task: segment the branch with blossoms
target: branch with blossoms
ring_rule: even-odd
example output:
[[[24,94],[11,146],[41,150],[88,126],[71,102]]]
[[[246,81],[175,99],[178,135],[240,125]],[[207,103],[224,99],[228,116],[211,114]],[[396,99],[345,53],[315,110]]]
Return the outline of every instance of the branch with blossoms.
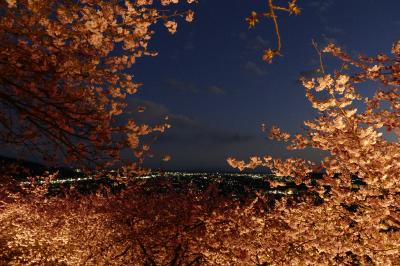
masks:
[[[274,4],[273,0],[266,0],[268,8],[267,12],[263,13],[257,13],[256,11],[252,11],[250,16],[245,19],[248,24],[249,28],[253,28],[259,22],[262,17],[266,17],[272,19],[276,36],[277,42],[277,47],[274,49],[269,48],[265,50],[262,59],[268,63],[272,63],[273,58],[278,55],[281,56],[281,50],[282,46],[281,41],[281,36],[279,28],[278,19],[276,12],[279,11],[283,11],[289,13],[291,16],[292,14],[297,15],[301,13],[301,9],[296,4],[297,0],[292,0],[289,2],[287,7],[281,6]]]
[[[193,20],[193,11],[189,10],[181,12],[157,9],[153,0],[129,1],[30,1],[0,1],[0,9],[3,14],[0,19],[0,41],[0,141],[3,146],[10,145],[19,149],[20,153],[31,152],[36,156],[41,155],[44,161],[56,164],[63,160],[68,164],[89,168],[108,168],[120,162],[126,163],[132,171],[140,170],[140,165],[149,150],[149,145],[140,143],[144,136],[156,132],[163,132],[171,126],[166,123],[156,125],[138,124],[128,117],[126,125],[117,124],[118,117],[128,113],[127,97],[136,93],[141,85],[126,73],[140,57],[157,55],[148,49],[148,45],[154,33],[150,27],[161,21],[172,34],[177,28],[176,17],[182,17],[189,22]],[[121,149],[130,149],[134,158],[127,162],[123,161],[120,155]],[[177,0],[170,1],[162,0],[161,5],[166,6],[177,4]],[[116,50],[117,45],[122,46],[122,51]],[[190,5],[194,0],[186,0]]]
[[[328,261],[334,261],[350,259],[343,254],[350,254],[359,261],[368,261],[379,264],[397,264],[400,241],[400,190],[397,185],[400,177],[400,135],[395,141],[388,137],[392,131],[397,132],[400,127],[400,111],[399,76],[400,40],[392,45],[392,57],[381,54],[375,57],[361,57],[354,59],[335,45],[330,44],[322,50],[314,43],[321,62],[320,77],[302,81],[306,95],[313,108],[318,111],[318,118],[304,122],[307,132],[292,136],[276,127],[271,128],[269,138],[288,143],[288,150],[299,150],[310,148],[330,153],[320,162],[323,169],[323,177],[316,180],[312,178],[313,168],[317,165],[302,159],[290,158],[285,160],[254,156],[247,162],[228,157],[228,162],[231,166],[242,170],[246,168],[267,167],[277,176],[291,176],[296,183],[304,183],[309,191],[317,193],[322,205],[310,208],[307,204],[301,204],[288,208],[284,202],[279,204],[273,214],[287,222],[291,232],[286,235],[290,243],[296,243],[303,253],[317,251],[317,260],[323,257]],[[339,58],[352,68],[353,75],[349,75],[344,72],[348,67],[344,67],[332,74],[325,73],[322,61],[322,53],[329,53]],[[384,89],[377,89],[373,98],[365,97],[361,85],[365,82],[373,82],[384,85]],[[327,245],[329,239],[335,239],[334,243]],[[309,228],[310,234],[303,228]],[[382,238],[386,239],[384,243],[380,242]],[[281,185],[271,182],[273,186]]]
[[[334,75],[322,73],[321,77],[302,81],[306,91],[306,95],[313,108],[317,109],[320,116],[314,120],[304,122],[307,130],[306,134],[297,134],[293,137],[276,127],[271,127],[269,138],[292,143],[287,147],[291,150],[303,149],[309,147],[330,152],[333,157],[343,162],[343,167],[329,168],[330,175],[337,173],[345,175],[357,174],[361,177],[369,178],[373,176],[391,176],[398,171],[397,161],[399,155],[395,152],[398,148],[398,144],[383,139],[383,133],[377,130],[385,129],[389,132],[400,127],[399,96],[397,78],[399,43],[395,43],[392,50],[394,59],[381,55],[376,58],[361,58],[357,61],[352,59],[338,48],[330,44],[322,51],[339,57],[362,71],[353,76],[349,76],[340,72],[335,72]],[[379,89],[372,99],[362,96],[356,86],[363,81],[369,80],[377,81],[389,86],[385,91]],[[379,161],[378,154],[370,154],[381,149],[390,151],[391,161],[386,154],[385,158],[392,162],[386,170],[380,168],[370,159],[364,162],[361,158],[372,156]],[[363,102],[366,108],[362,113],[353,105]],[[389,108],[383,108],[382,102],[386,102]],[[347,163],[349,159],[355,164],[351,166]],[[251,166],[256,167],[253,159]],[[234,163],[233,159],[229,160]]]

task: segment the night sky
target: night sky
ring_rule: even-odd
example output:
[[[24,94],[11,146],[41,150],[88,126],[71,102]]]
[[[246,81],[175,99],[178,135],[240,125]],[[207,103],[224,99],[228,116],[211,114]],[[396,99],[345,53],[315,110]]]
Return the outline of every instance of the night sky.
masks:
[[[130,99],[134,106],[147,106],[146,112],[138,114],[137,119],[151,123],[160,122],[167,114],[172,127],[151,146],[158,156],[147,161],[146,165],[155,168],[186,170],[231,170],[225,159],[230,156],[245,160],[252,155],[270,154],[281,157],[294,155],[316,160],[322,157],[321,152],[307,150],[289,154],[282,145],[268,140],[260,129],[260,124],[277,125],[291,133],[301,132],[302,121],[312,118],[315,114],[305,97],[303,88],[297,80],[302,76],[310,76],[318,66],[317,55],[311,44],[313,38],[321,47],[329,41],[337,44],[353,55],[373,55],[379,52],[389,53],[392,44],[400,35],[400,0],[309,0],[297,1],[303,12],[298,16],[290,16],[286,13],[278,13],[283,45],[283,57],[275,58],[273,64],[267,64],[260,59],[265,48],[275,48],[276,42],[272,21],[265,19],[254,29],[249,29],[244,19],[253,11],[263,12],[267,1],[223,0],[200,0],[199,4],[191,6],[195,12],[195,20],[191,24],[179,19],[178,32],[171,36],[163,26],[154,27],[156,32],[151,47],[160,53],[154,58],[142,58],[135,65],[132,71],[137,81],[144,83],[139,93]],[[162,154],[170,154],[173,159],[167,163],[160,163]],[[332,60],[327,60],[328,70]],[[288,1],[276,1],[284,4]]]

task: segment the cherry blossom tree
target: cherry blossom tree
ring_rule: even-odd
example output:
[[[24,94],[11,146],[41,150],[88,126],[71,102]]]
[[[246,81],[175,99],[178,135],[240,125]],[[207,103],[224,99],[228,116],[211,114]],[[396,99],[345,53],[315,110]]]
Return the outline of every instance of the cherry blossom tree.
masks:
[[[134,263],[141,265],[203,265],[204,260],[202,251],[199,247],[205,232],[205,217],[218,210],[224,205],[228,205],[227,199],[219,196],[213,185],[203,192],[191,185],[184,185],[179,192],[171,184],[171,180],[141,180],[131,181],[130,186],[121,193],[115,194],[100,188],[97,195],[84,196],[71,190],[64,196],[48,197],[43,186],[21,189],[19,193],[11,193],[2,200],[5,204],[0,215],[0,259],[2,263],[32,265],[37,264],[88,265],[121,265]]]
[[[292,135],[275,126],[270,128],[269,138],[287,143],[289,151],[310,148],[326,151],[329,155],[318,164],[299,158],[275,159],[268,155],[251,157],[249,163],[229,157],[228,164],[239,169],[267,166],[277,177],[287,177],[308,189],[304,194],[272,198],[262,191],[241,201],[220,194],[214,183],[204,191],[189,185],[177,189],[169,179],[154,181],[130,180],[122,192],[115,194],[107,187],[100,188],[95,195],[81,195],[72,188],[63,195],[50,197],[48,190],[55,175],[42,177],[44,184],[36,186],[33,177],[29,184],[16,184],[14,178],[4,179],[0,189],[0,261],[8,264],[121,265],[132,263],[147,265],[400,265],[400,191],[397,185],[400,174],[400,96],[400,41],[392,46],[392,55],[353,58],[332,43],[322,50],[314,44],[320,59],[320,77],[302,81],[308,99],[318,113],[318,117],[305,123],[305,133]],[[139,159],[149,150],[149,146],[140,144],[139,137],[155,131],[164,131],[168,125],[137,125],[132,119],[124,125],[117,125],[114,119],[126,109],[126,95],[135,93],[139,86],[126,72],[139,56],[156,55],[147,48],[153,32],[150,27],[160,20],[172,34],[177,30],[175,17],[184,16],[187,21],[193,20],[193,12],[164,12],[154,7],[151,0],[127,1],[24,1],[9,0],[1,2],[0,34],[1,38],[0,63],[0,110],[1,139],[3,143],[21,145],[49,156],[62,154],[68,161],[85,160],[89,163],[109,165],[117,161],[119,151],[125,147],[131,148]],[[295,1],[290,1],[287,7],[275,5],[272,0],[267,0],[269,12],[261,15],[255,12],[246,21],[253,27],[262,16],[272,18],[277,36],[277,48],[265,51],[264,60],[270,62],[273,57],[280,54],[281,44],[276,12],[282,11],[297,15],[300,11]],[[343,60],[340,70],[329,74],[322,61],[324,52]],[[367,81],[380,85],[373,97],[367,97],[363,86]],[[281,179],[268,180],[272,188],[283,185]],[[177,4],[178,0],[160,0],[161,5]],[[323,168],[322,177],[315,177],[313,170]],[[137,171],[137,164],[130,168]]]
[[[278,176],[289,176],[298,184],[302,183],[308,186],[309,190],[318,194],[323,203],[316,207],[311,207],[304,203],[287,208],[285,201],[280,202],[271,215],[287,225],[287,233],[284,238],[303,254],[311,259],[310,264],[322,261],[349,263],[348,259],[362,264],[395,265],[399,264],[400,228],[400,192],[397,185],[400,175],[400,146],[399,142],[400,114],[399,76],[400,42],[396,42],[392,48],[392,56],[381,54],[374,57],[361,57],[354,59],[331,43],[321,51],[314,43],[321,60],[321,77],[303,81],[307,98],[320,115],[315,119],[303,122],[307,129],[305,133],[292,136],[276,127],[271,128],[269,138],[287,142],[289,150],[299,150],[308,147],[330,153],[320,164],[323,169],[324,177],[316,181],[311,174],[318,164],[299,158],[275,159],[268,155],[262,158],[257,156],[252,157],[248,163],[232,158],[227,159],[230,165],[240,169],[262,166],[270,168]],[[331,74],[326,74],[322,60],[322,53],[329,53],[343,61],[341,69]],[[383,87],[376,89],[373,97],[366,97],[363,85],[367,80]],[[349,75],[345,73],[350,70],[355,74]]]
[[[177,28],[176,17],[184,17],[188,22],[193,20],[193,11],[161,11],[157,6],[177,5],[178,0],[162,0],[158,4],[151,0],[129,1],[97,1],[87,0],[83,1],[1,0],[0,5],[0,93],[0,140],[3,145],[11,145],[20,149],[20,153],[33,152],[42,154],[45,162],[56,161],[62,157],[69,164],[76,163],[93,166],[110,166],[119,160],[120,151],[125,148],[131,149],[139,162],[149,147],[140,143],[139,139],[143,136],[155,131],[162,132],[170,126],[166,124],[156,125],[138,124],[130,118],[125,124],[118,123],[117,119],[120,114],[132,112],[127,109],[127,97],[136,93],[141,84],[135,81],[128,71],[138,58],[145,56],[156,56],[156,52],[150,50],[148,46],[154,32],[150,26],[162,21],[169,32],[174,33]],[[137,165],[133,163],[130,169],[137,169]],[[194,0],[187,0],[189,4]]]

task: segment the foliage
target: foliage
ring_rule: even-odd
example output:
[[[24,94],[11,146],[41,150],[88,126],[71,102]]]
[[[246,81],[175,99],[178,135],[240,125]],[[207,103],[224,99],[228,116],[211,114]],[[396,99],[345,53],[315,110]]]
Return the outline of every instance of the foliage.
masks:
[[[399,235],[395,230],[382,230],[378,233],[373,222],[361,219],[357,210],[348,207],[320,205],[317,196],[310,193],[280,197],[264,194],[260,191],[239,201],[218,190],[215,183],[210,183],[205,190],[191,183],[176,186],[168,177],[155,180],[133,180],[122,193],[114,194],[101,189],[97,195],[83,196],[72,191],[61,197],[49,197],[40,189],[8,194],[3,200],[2,211],[0,215],[2,254],[1,261],[12,265],[25,264],[82,265],[121,265],[133,263],[137,265],[328,265],[374,265],[396,265],[400,262],[397,251]],[[381,213],[368,213],[372,219]]]
[[[249,163],[231,158],[227,160],[232,166],[241,169],[262,166],[270,168],[278,176],[291,176],[297,184],[304,183],[312,190],[318,193],[324,203],[314,208],[310,208],[303,204],[289,208],[285,207],[284,201],[279,204],[274,214],[275,218],[285,221],[291,234],[286,237],[288,241],[293,243],[308,257],[333,263],[348,254],[365,264],[369,262],[381,265],[395,265],[399,264],[400,228],[400,191],[397,183],[400,176],[400,149],[399,138],[400,120],[399,81],[400,67],[400,42],[396,42],[392,48],[392,57],[381,54],[375,57],[361,57],[354,59],[331,43],[322,51],[315,45],[321,60],[321,77],[309,80],[303,80],[307,98],[320,114],[316,119],[304,122],[306,129],[305,133],[292,136],[276,127],[272,127],[269,135],[271,139],[287,142],[289,150],[297,150],[309,147],[329,152],[329,154],[321,163],[324,173],[324,178],[318,181],[316,186],[309,174],[318,167],[314,163],[298,158],[274,159],[270,156],[260,157],[252,157]],[[343,67],[332,75],[325,73],[322,61],[322,52],[329,53],[344,61]],[[380,84],[384,88],[376,90],[372,98],[362,96],[364,88],[358,85],[371,81]],[[344,74],[349,65],[352,66],[353,75]],[[397,132],[397,140],[389,135],[392,131]],[[359,185],[353,184],[356,176],[359,180]]]
[[[231,201],[219,195],[214,184],[203,192],[190,183],[178,189],[173,186],[171,180],[142,180],[132,181],[127,189],[117,195],[101,189],[97,195],[85,196],[70,191],[65,197],[49,197],[43,188],[23,190],[19,193],[11,193],[3,199],[2,211],[0,215],[0,230],[1,254],[0,261],[13,265],[23,264],[28,265],[40,264],[73,265],[122,265],[134,263],[138,265],[203,265],[205,261],[203,244],[207,239],[205,224],[208,216],[228,208]]]
[[[133,180],[127,181],[125,190],[115,195],[105,186],[95,195],[82,195],[72,190],[62,196],[51,196],[46,192],[55,175],[44,177],[44,185],[25,188],[3,175],[0,190],[0,258],[2,263],[35,265],[121,265],[134,263],[149,265],[400,265],[400,191],[396,184],[400,175],[400,147],[392,132],[400,133],[399,79],[400,75],[400,41],[392,46],[392,57],[381,54],[375,57],[354,59],[332,44],[321,50],[314,44],[321,61],[321,77],[303,81],[307,98],[318,112],[318,118],[305,122],[306,132],[292,136],[277,127],[271,127],[269,138],[288,143],[289,150],[312,148],[330,153],[319,165],[299,158],[274,159],[270,156],[252,157],[248,163],[229,157],[228,164],[240,169],[262,166],[272,169],[277,176],[287,176],[308,189],[303,196],[288,195],[276,201],[261,191],[241,201],[223,195],[211,184],[205,192],[189,185],[177,192],[170,181],[160,182]],[[83,161],[105,167],[119,161],[119,152],[126,147],[132,149],[139,162],[149,149],[149,145],[140,145],[139,138],[154,131],[164,131],[169,125],[137,125],[132,119],[123,125],[118,125],[117,117],[127,108],[126,96],[136,92],[139,86],[126,72],[139,57],[156,54],[147,48],[154,32],[149,28],[160,20],[171,34],[177,30],[176,16],[184,16],[188,22],[193,20],[193,11],[178,12],[162,11],[151,0],[123,1],[86,0],[82,1],[18,0],[2,0],[0,4],[0,106],[0,141],[42,153],[45,159],[54,159],[61,154],[68,162]],[[287,7],[279,6],[268,0],[268,13],[260,14],[254,11],[246,21],[253,28],[263,16],[272,19],[277,37],[277,49],[266,49],[263,59],[269,63],[282,50],[276,11],[300,14],[295,0],[289,2]],[[325,73],[322,52],[330,53],[344,62],[342,68],[332,74]],[[361,85],[374,81],[382,86],[372,98],[366,96]],[[317,179],[310,174],[320,166],[324,168],[323,178]],[[179,0],[160,0],[161,5],[177,4]],[[280,180],[268,180],[272,186],[281,186]],[[132,164],[128,170],[138,171],[138,165]],[[31,186],[36,179],[30,178]]]
[[[170,32],[175,33],[177,26],[174,17],[185,16],[187,21],[193,21],[193,11],[182,12],[159,10],[153,0],[129,1],[116,1],[90,0],[80,1],[68,0],[64,1],[38,0],[1,0],[0,6],[0,140],[3,145],[10,144],[24,152],[40,152],[46,162],[55,161],[60,157],[65,159],[67,163],[104,167],[112,165],[119,160],[120,151],[128,147],[140,161],[144,153],[149,149],[148,145],[140,145],[139,138],[152,132],[162,132],[170,126],[166,124],[152,126],[136,123],[131,118],[123,126],[117,119],[122,113],[129,114],[127,99],[128,95],[135,94],[141,84],[134,81],[128,71],[137,59],[143,56],[155,56],[156,52],[150,51],[148,46],[154,32],[150,27],[161,20]],[[161,6],[177,4],[177,0],[161,0]],[[129,166],[134,170],[138,167],[133,163]]]

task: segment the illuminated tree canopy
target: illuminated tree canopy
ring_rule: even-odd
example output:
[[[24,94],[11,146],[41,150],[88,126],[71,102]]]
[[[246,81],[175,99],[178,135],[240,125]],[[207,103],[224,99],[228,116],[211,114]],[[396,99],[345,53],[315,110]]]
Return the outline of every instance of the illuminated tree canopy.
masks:
[[[146,112],[144,105],[130,110],[128,97],[135,94],[141,85],[129,73],[138,58],[158,55],[148,47],[154,36],[157,23],[174,35],[178,29],[177,20],[194,21],[194,12],[188,8],[195,0],[125,0],[63,0],[0,0],[0,142],[3,147],[17,147],[21,153],[30,152],[41,155],[47,163],[63,161],[70,166],[79,165],[98,170],[99,175],[89,176],[89,171],[81,173],[82,179],[59,180],[59,172],[46,172],[36,177],[10,164],[14,171],[0,175],[0,264],[9,265],[400,265],[400,122],[400,40],[391,44],[390,54],[379,53],[375,56],[356,56],[331,42],[322,48],[312,39],[319,65],[313,76],[300,78],[306,97],[316,114],[314,118],[304,121],[303,132],[294,134],[286,132],[279,127],[262,124],[262,131],[272,140],[286,143],[288,154],[309,148],[327,154],[319,163],[299,157],[251,156],[248,162],[232,157],[225,159],[230,166],[241,171],[261,167],[273,172],[256,181],[263,185],[254,187],[255,179],[236,190],[228,190],[226,184],[234,180],[203,176],[199,178],[162,174],[145,176],[142,163],[151,146],[142,139],[153,132],[161,133],[170,127],[167,116],[164,123],[152,125],[136,121],[131,114]],[[299,15],[301,10],[296,0],[285,2],[265,0],[265,11],[252,11],[245,21],[251,29],[264,19],[270,19],[276,41],[276,48],[265,48],[262,58],[267,64],[283,53],[279,14]],[[337,59],[337,70],[332,71],[324,64],[326,57]],[[122,150],[129,150],[134,160],[122,158]],[[101,171],[118,165],[125,171]],[[165,154],[160,161],[167,162],[173,158]],[[222,93],[221,89],[214,85],[213,90]]]

